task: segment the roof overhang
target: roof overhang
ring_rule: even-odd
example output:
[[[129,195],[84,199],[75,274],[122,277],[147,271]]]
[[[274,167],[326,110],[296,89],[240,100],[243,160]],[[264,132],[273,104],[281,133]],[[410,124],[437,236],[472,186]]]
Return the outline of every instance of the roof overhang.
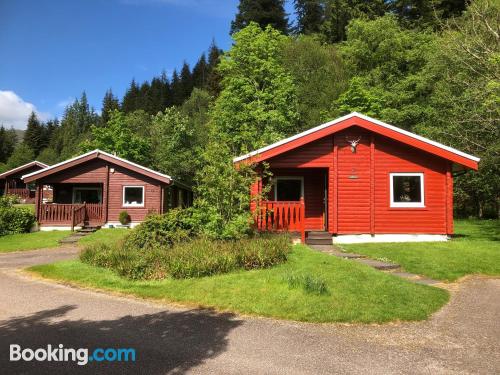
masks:
[[[478,169],[479,158],[413,133],[356,112],[352,113],[277,142],[244,155],[234,158],[233,162],[237,164],[243,162],[257,163],[271,158],[327,136],[343,130],[352,126],[357,126],[417,148],[449,160],[457,164],[474,170]]]
[[[23,165],[4,172],[0,174],[0,179],[3,179],[11,175],[22,171],[32,167],[37,166],[43,169],[48,167],[48,165],[44,163],[35,160],[29,163]]]
[[[101,159],[133,171],[169,185],[173,179],[169,176],[145,167],[127,160],[97,149],[76,157],[75,157],[38,171],[22,176],[22,179],[26,182],[31,182],[65,170],[95,159]]]

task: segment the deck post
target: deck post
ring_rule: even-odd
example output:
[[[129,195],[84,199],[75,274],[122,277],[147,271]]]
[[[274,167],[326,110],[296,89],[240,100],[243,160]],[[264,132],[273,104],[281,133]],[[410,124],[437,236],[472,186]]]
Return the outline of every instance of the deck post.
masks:
[[[71,232],[75,231],[74,230],[75,222],[74,218],[75,214],[75,208],[73,205],[71,208]]]
[[[302,244],[305,244],[305,208],[304,197],[301,197],[300,200],[300,215],[301,227],[300,225],[301,231],[301,240]]]

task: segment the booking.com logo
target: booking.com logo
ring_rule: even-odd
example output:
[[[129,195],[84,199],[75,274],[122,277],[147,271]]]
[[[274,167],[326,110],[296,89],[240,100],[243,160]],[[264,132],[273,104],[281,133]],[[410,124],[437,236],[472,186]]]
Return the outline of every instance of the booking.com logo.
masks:
[[[83,348],[73,349],[75,348],[64,348],[63,343],[53,348],[50,344],[45,348],[38,348],[34,350],[29,348],[22,349],[20,345],[16,344],[10,344],[10,361],[19,361],[21,360],[29,362],[34,360],[41,362],[67,362],[71,361],[76,363],[81,366],[88,364],[90,362],[136,362],[136,351],[132,348],[95,348],[89,356],[89,349]]]

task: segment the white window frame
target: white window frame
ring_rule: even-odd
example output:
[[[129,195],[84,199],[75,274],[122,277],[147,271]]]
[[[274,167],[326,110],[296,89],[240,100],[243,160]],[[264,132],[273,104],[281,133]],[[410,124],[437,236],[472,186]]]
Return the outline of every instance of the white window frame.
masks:
[[[390,207],[401,208],[401,207],[406,208],[424,208],[425,206],[424,173],[420,172],[406,172],[402,173],[390,173]],[[407,176],[420,177],[421,202],[394,202],[393,178],[399,176]]]
[[[139,185],[124,185],[122,189],[122,207],[144,207],[145,205],[145,186]],[[125,189],[128,188],[141,188],[142,190],[142,204],[130,204],[125,203]]]
[[[275,176],[277,177],[273,177],[274,191],[274,200],[277,201],[277,189],[278,183],[277,185],[278,180],[299,180],[301,183],[301,191],[300,193],[301,197],[304,197],[304,177],[302,176]]]

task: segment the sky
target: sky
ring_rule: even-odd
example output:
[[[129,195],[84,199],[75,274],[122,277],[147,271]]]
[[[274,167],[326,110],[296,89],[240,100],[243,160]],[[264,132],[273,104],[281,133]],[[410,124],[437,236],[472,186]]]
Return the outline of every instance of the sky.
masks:
[[[230,24],[237,10],[239,0],[6,0],[0,0],[0,125],[24,129],[29,115],[33,110],[44,120],[61,116],[66,106],[85,91],[92,106],[99,112],[105,91],[110,88],[121,99],[132,78],[140,82],[150,79],[164,70],[170,75],[175,67],[180,68],[184,60],[193,66],[203,51],[207,50],[212,41],[225,50],[232,44],[229,34]]]

